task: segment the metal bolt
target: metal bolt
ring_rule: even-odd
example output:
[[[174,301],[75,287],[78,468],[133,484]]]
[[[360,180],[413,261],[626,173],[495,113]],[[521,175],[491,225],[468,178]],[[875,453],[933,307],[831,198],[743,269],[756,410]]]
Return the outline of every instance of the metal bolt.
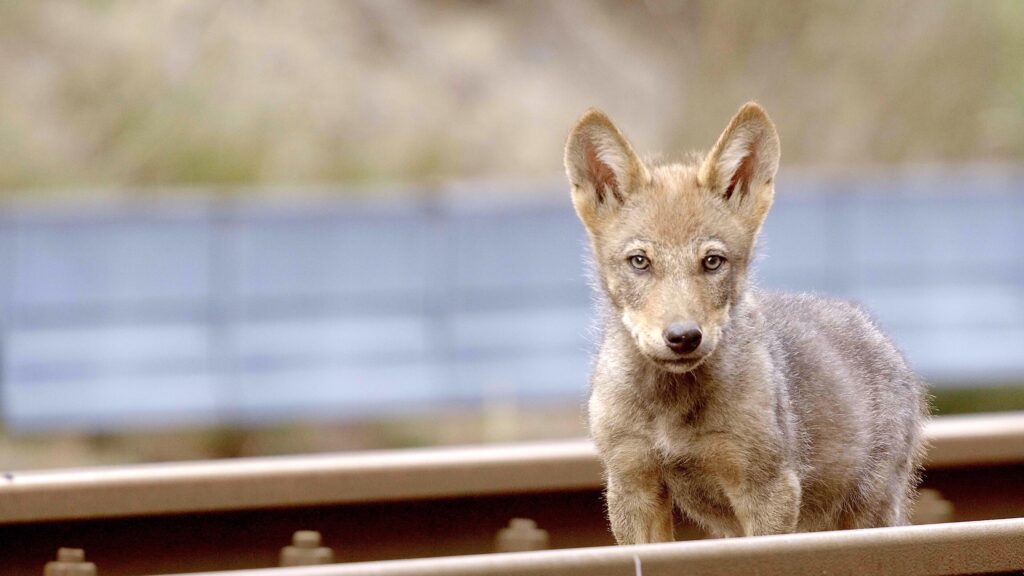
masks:
[[[952,522],[954,518],[954,506],[949,500],[945,499],[939,491],[934,489],[921,489],[918,494],[918,498],[914,505],[911,516],[913,524],[928,524]]]
[[[85,557],[84,550],[73,548],[59,548],[57,554],[57,559],[46,563],[44,570],[44,576],[96,576],[97,570],[94,563],[85,561]]]
[[[280,558],[280,567],[329,564],[334,562],[334,556],[331,548],[321,546],[321,534],[316,531],[303,530],[294,532],[292,544],[281,549]]]
[[[538,528],[536,522],[531,519],[521,518],[512,518],[508,527],[499,530],[495,540],[495,551],[500,552],[510,552],[540,550],[546,550],[549,546],[549,536],[547,531]]]

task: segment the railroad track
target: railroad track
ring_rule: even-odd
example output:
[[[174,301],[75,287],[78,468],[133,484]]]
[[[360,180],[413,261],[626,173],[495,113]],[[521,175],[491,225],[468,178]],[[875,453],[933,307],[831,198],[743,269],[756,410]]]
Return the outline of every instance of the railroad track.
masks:
[[[39,574],[59,547],[82,548],[103,576],[187,573],[274,567],[295,530],[318,530],[338,565],[259,572],[268,576],[355,574],[634,574],[638,563],[643,574],[665,574],[684,564],[690,574],[738,573],[748,563],[764,573],[861,573],[950,574],[1024,571],[1024,518],[1024,492],[1024,413],[936,418],[926,431],[931,444],[924,485],[929,494],[920,513],[953,524],[631,547],[595,548],[612,544],[602,509],[600,468],[593,447],[586,441],[235,460],[3,474],[0,484],[0,560],[4,574]],[[531,518],[549,534],[552,551],[478,556],[494,550],[496,532],[515,517]],[[694,526],[681,522],[677,531],[680,540],[704,537]]]

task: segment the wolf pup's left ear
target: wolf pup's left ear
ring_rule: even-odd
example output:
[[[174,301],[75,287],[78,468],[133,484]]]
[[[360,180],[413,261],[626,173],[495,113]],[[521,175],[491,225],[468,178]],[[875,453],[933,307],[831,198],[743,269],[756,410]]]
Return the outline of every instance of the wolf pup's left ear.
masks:
[[[699,177],[701,184],[714,193],[723,196],[734,209],[757,232],[772,203],[774,192],[774,179],[779,165],[780,153],[779,139],[774,125],[764,110],[755,103],[751,102],[744,105],[732,119],[702,164]]]
[[[572,188],[572,200],[577,213],[586,227],[593,233],[602,219],[615,212],[633,190],[650,179],[649,173],[628,142],[607,116],[599,110],[591,109],[584,114],[571,131],[565,148],[564,159],[565,168]]]

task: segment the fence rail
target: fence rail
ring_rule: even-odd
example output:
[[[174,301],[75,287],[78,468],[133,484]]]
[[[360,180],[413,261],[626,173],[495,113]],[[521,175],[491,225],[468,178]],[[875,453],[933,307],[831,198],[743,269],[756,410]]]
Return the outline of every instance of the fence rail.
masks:
[[[173,203],[155,201],[54,209],[10,207],[0,215],[0,320],[3,422],[20,433],[65,428],[116,430],[158,424],[261,424],[275,421],[390,413],[410,404],[421,409],[452,404],[479,404],[494,393],[528,402],[544,398],[577,402],[585,393],[590,351],[591,295],[583,262],[584,238],[561,183],[491,195],[487,185],[479,185],[470,202],[408,193],[409,203],[321,201],[291,206],[240,201]],[[777,202],[765,225],[758,276],[766,288],[822,292],[861,301],[888,328],[914,365],[936,386],[1024,382],[1024,171],[942,169],[908,176],[868,174],[849,179],[796,175],[779,178]]]

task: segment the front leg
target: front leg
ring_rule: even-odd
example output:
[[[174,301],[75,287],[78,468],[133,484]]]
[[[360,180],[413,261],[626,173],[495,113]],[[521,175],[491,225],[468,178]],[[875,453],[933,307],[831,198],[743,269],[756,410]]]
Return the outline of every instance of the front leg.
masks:
[[[725,490],[746,536],[792,533],[796,531],[798,521],[801,495],[801,486],[796,474],[790,469],[782,468],[774,476],[760,479],[755,482],[749,481],[731,489]]]
[[[778,534],[795,532],[798,523],[801,497],[801,485],[797,474],[783,459],[780,453],[773,450],[759,451],[744,450],[729,442],[720,442],[713,451],[713,459],[709,460],[709,467],[717,478],[746,536]]]
[[[669,542],[673,540],[673,505],[659,468],[651,463],[637,460],[635,455],[632,461],[621,458],[609,460],[606,464],[608,477],[606,495],[609,519],[614,536],[619,544],[634,544],[660,542]]]

